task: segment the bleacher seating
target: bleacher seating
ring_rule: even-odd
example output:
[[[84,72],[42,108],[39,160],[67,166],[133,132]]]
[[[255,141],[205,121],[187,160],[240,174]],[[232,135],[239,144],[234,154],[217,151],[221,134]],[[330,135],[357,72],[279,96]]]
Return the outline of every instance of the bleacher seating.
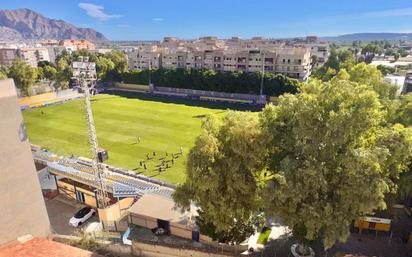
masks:
[[[107,165],[108,169],[106,169],[102,177],[105,188],[116,196],[120,197],[131,196],[139,197],[146,193],[152,193],[161,195],[167,197],[171,197],[174,189],[167,187],[167,183],[156,181],[156,182],[152,179],[140,175],[136,175],[129,171],[112,167]],[[79,162],[80,158],[65,158],[57,156],[49,152],[46,152],[35,146],[32,146],[32,151],[35,161],[39,161],[47,164],[51,172],[55,173],[60,176],[67,177],[95,187],[99,187],[98,179],[94,169],[86,163]]]

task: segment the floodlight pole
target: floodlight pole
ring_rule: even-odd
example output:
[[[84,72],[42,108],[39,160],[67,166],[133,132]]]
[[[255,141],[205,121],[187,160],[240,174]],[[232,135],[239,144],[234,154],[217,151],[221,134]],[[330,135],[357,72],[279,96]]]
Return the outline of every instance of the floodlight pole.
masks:
[[[98,181],[99,188],[97,188],[97,195],[98,207],[103,209],[108,206],[107,198],[108,200],[108,195],[107,191],[103,182],[104,168],[100,162],[98,156],[98,143],[96,131],[94,121],[92,109],[90,101],[90,89],[94,89],[96,78],[96,72],[94,63],[88,62],[88,58],[84,61],[83,57],[80,57],[80,61],[75,63],[77,65],[72,64],[72,68],[77,74],[73,77],[77,80],[80,87],[84,92],[84,96],[86,109],[88,128],[89,141],[91,145],[91,150],[93,162],[92,163],[92,167],[94,171]]]

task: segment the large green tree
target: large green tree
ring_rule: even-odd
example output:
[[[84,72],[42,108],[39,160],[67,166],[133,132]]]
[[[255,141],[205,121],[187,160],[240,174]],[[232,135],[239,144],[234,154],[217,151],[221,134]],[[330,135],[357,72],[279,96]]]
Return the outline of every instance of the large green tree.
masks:
[[[256,114],[230,111],[221,121],[209,116],[203,123],[203,132],[196,140],[195,145],[189,152],[187,167],[187,178],[184,184],[178,186],[173,198],[180,207],[189,208],[191,203],[195,203],[201,210],[203,219],[215,227],[217,233],[228,235],[227,240],[231,239],[235,242],[241,242],[254,232],[249,230],[244,234],[244,228],[257,213],[261,205],[260,188],[265,185],[263,172],[265,151],[265,142],[258,125],[258,118]],[[211,226],[200,226],[203,233],[209,232],[203,229]],[[215,237],[214,233],[209,236]]]
[[[405,126],[412,127],[412,93],[408,93],[408,94],[400,96],[397,100],[395,109],[392,113],[392,123],[399,123]],[[399,179],[396,183],[398,187],[397,195],[395,195],[395,199],[398,201],[404,202],[411,205],[412,199],[412,165],[409,165],[407,171],[402,174]]]
[[[100,80],[104,80],[107,78],[108,74],[109,73],[115,69],[115,65],[112,60],[104,56],[98,56],[96,62],[96,66],[97,78]]]
[[[11,66],[8,71],[8,77],[13,78],[17,88],[19,88],[23,94],[27,95],[29,94],[29,90],[31,87],[35,82],[37,78],[37,70],[19,59],[16,59]]]
[[[327,83],[315,80],[303,86],[300,94],[282,96],[278,107],[269,106],[264,109],[261,115],[262,128],[269,144],[269,169],[273,178],[263,195],[266,208],[270,214],[281,217],[293,230],[294,234],[303,242],[321,238],[326,248],[330,247],[337,241],[345,241],[349,235],[350,224],[356,219],[377,209],[386,208],[384,197],[394,186],[393,182],[405,168],[411,153],[411,144],[410,131],[402,126],[390,127],[382,127],[384,115],[378,94],[367,85],[345,80],[337,80]],[[400,152],[395,148],[398,144],[404,146]]]
[[[123,73],[123,72],[127,71],[128,68],[127,63],[127,59],[126,55],[122,52],[117,50],[112,50],[112,51],[106,54],[106,57],[111,60],[114,64],[115,66],[114,70],[119,74]]]

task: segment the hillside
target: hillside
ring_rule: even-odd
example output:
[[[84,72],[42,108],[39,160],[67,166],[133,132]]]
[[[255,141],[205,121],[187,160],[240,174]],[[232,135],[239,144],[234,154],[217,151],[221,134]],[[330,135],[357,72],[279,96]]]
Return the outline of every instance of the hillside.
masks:
[[[399,40],[412,40],[412,33],[354,33],[352,34],[346,34],[333,37],[323,37],[322,39],[330,41],[350,41],[359,40],[363,41],[382,40],[386,40],[390,41]]]
[[[105,41],[107,40],[103,34],[89,28],[79,28],[62,20],[51,19],[29,9],[17,9],[13,10],[0,10],[0,33],[0,41],[18,41],[25,40],[48,39],[86,39],[90,41],[97,42]]]

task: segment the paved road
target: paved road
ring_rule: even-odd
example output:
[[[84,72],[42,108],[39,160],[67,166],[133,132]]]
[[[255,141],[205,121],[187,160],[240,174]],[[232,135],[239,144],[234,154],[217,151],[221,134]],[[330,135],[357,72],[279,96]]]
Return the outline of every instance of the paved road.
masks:
[[[65,235],[74,235],[77,229],[69,225],[69,220],[77,211],[83,207],[82,205],[78,204],[73,204],[73,205],[63,202],[59,201],[59,200],[55,198],[50,200],[45,198],[45,202],[50,221],[53,231],[58,234]],[[98,220],[97,214],[78,228],[82,228],[87,227],[87,225],[91,222],[99,221]]]

